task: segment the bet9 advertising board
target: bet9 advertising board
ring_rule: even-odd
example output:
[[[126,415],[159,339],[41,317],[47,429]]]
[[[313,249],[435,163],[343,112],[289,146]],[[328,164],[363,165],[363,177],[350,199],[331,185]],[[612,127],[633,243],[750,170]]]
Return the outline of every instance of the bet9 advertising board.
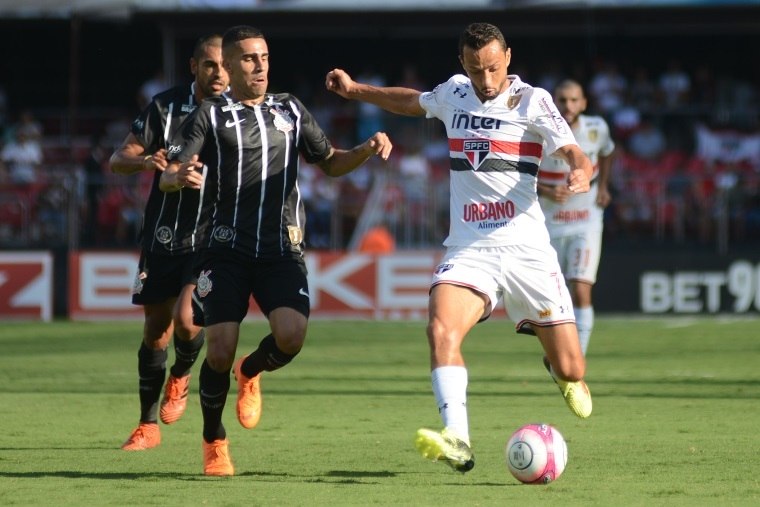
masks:
[[[661,315],[757,314],[760,310],[760,256],[719,256],[708,254],[641,254],[630,252],[607,252],[603,255],[594,292],[595,307],[598,314],[611,313]],[[76,320],[142,319],[142,308],[130,303],[140,254],[134,251],[77,251],[68,254],[68,262],[54,264],[67,267],[67,273],[55,275],[55,280],[66,280],[55,286],[52,254],[44,251],[22,252],[0,252],[0,320],[23,320],[50,321],[54,316]],[[429,284],[432,274],[441,257],[442,251],[409,251],[380,256],[345,252],[311,252],[306,255],[313,318],[400,320],[426,319]],[[60,315],[54,315],[52,300],[66,300]],[[264,318],[252,300],[248,319]],[[494,312],[494,318],[507,318],[501,307]]]

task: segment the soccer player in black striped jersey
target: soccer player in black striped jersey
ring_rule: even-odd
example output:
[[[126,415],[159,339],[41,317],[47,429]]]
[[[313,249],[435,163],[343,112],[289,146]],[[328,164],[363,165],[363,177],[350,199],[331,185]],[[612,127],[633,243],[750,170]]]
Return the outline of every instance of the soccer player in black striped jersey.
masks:
[[[289,93],[268,94],[269,49],[261,31],[248,25],[229,28],[223,39],[223,63],[230,77],[231,94],[206,100],[186,121],[177,137],[172,138],[170,164],[162,176],[161,188],[169,192],[189,187],[199,189],[212,203],[210,222],[193,301],[200,304],[206,328],[207,355],[200,372],[200,395],[203,418],[204,475],[234,475],[222,415],[230,383],[229,373],[233,366],[238,385],[237,412],[239,422],[246,428],[255,427],[261,414],[260,373],[284,367],[299,353],[305,340],[309,308],[307,274],[303,259],[304,207],[297,187],[299,156],[321,168],[329,176],[345,175],[374,155],[387,159],[393,146],[382,131],[350,150],[335,149],[310,113],[298,99]],[[254,352],[235,361],[240,325],[246,315],[251,294],[270,322],[271,334],[265,337]]]
[[[160,444],[160,431],[157,423],[160,396],[166,374],[167,349],[170,339],[174,335],[175,358],[160,406],[160,418],[166,425],[175,422],[185,410],[191,369],[204,343],[204,331],[193,323],[191,297],[194,281],[192,268],[199,245],[198,239],[206,222],[200,206],[200,193],[194,189],[168,194],[159,190],[159,178],[167,164],[167,142],[183,121],[205,98],[219,95],[228,87],[228,76],[222,66],[220,34],[198,39],[190,63],[190,69],[195,78],[192,84],[175,87],[158,94],[133,123],[129,134],[110,160],[111,171],[123,174],[132,174],[142,171],[154,172],[153,183],[145,209],[141,233],[141,256],[133,289],[133,303],[143,306],[145,317],[142,342],[138,354],[139,392],[141,411],[139,424],[121,448],[127,450],[144,450]]]

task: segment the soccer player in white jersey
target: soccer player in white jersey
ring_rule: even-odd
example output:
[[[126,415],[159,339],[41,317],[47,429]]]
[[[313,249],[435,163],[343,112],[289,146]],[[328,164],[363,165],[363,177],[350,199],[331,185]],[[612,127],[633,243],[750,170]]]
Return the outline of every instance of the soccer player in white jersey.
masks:
[[[544,211],[551,242],[556,251],[572,297],[577,328],[582,351],[586,355],[594,321],[594,311],[592,303],[592,287],[595,282],[601,253],[604,209],[611,200],[608,188],[609,177],[615,146],[610,134],[608,125],[602,117],[581,114],[586,110],[587,102],[581,84],[572,80],[564,80],[556,87],[554,99],[558,109],[570,126],[577,141],[594,166],[589,193],[573,195],[566,189],[565,181],[570,168],[564,160],[552,157],[544,157],[541,162],[538,175],[538,191],[540,204]]]
[[[435,270],[430,292],[427,334],[430,348],[432,387],[444,428],[441,432],[423,428],[417,431],[416,446],[423,456],[448,463],[455,471],[466,472],[475,466],[470,444],[466,396],[468,375],[461,349],[462,341],[475,324],[486,319],[501,298],[509,316],[515,322],[517,331],[537,335],[550,364],[550,371],[572,412],[582,418],[589,417],[592,407],[590,394],[584,381],[585,361],[578,339],[571,300],[555,252],[551,245],[536,191],[536,177],[543,152],[566,159],[571,169],[565,182],[570,193],[588,192],[592,167],[546,90],[533,87],[507,72],[512,53],[499,29],[488,23],[469,24],[459,39],[459,58],[466,75],[457,74],[427,93],[404,87],[378,87],[354,81],[343,69],[334,69],[326,75],[326,88],[345,98],[373,103],[392,113],[440,119],[446,126],[450,152],[450,228],[445,256]]]

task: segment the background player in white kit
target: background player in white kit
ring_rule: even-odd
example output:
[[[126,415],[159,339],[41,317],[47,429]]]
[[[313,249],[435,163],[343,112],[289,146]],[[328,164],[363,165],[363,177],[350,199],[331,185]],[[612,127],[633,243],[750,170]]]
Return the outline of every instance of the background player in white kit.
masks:
[[[602,117],[581,114],[586,110],[587,102],[581,84],[572,80],[564,80],[555,89],[554,100],[560,112],[570,126],[578,144],[594,165],[590,192],[582,194],[573,194],[568,191],[565,182],[570,168],[564,160],[552,157],[544,157],[541,162],[538,175],[538,193],[553,247],[557,252],[561,267],[570,289],[581,348],[585,357],[593,327],[594,315],[592,300],[592,287],[595,282],[601,253],[604,209],[611,201],[608,183],[615,146],[610,134],[608,125]]]
[[[550,370],[572,412],[582,418],[588,417],[592,409],[591,397],[583,379],[586,364],[578,341],[570,297],[555,252],[551,246],[536,192],[536,176],[544,142],[548,153],[566,159],[571,168],[566,181],[570,193],[587,192],[593,166],[576,143],[569,128],[546,91],[523,83],[517,75],[507,75],[512,53],[499,29],[489,23],[469,24],[459,39],[459,59],[467,75],[455,75],[429,93],[401,87],[378,87],[353,81],[345,71],[336,68],[326,75],[326,87],[345,98],[369,102],[400,115],[436,117],[445,124],[449,141],[451,172],[450,234],[444,243],[448,250],[434,274],[430,296],[427,332],[431,355],[432,386],[444,428],[441,432],[424,429],[417,430],[416,447],[427,458],[444,461],[462,473],[475,466],[470,446],[466,398],[468,376],[461,350],[463,339],[474,325],[488,317],[499,299],[503,299],[508,314],[519,332],[536,333],[552,366]]]

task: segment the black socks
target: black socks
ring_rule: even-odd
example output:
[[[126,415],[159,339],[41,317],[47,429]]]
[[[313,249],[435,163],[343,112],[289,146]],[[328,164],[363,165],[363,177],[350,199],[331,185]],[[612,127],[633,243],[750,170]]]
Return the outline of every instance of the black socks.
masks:
[[[211,442],[218,439],[222,439],[226,438],[226,431],[222,423],[222,415],[230,385],[230,371],[219,373],[212,369],[208,364],[207,360],[204,360],[201,367],[199,380],[200,386],[200,399],[203,418],[203,437],[206,442]]]
[[[293,360],[296,354],[291,355],[283,352],[277,347],[273,335],[269,333],[260,343],[258,348],[250,355],[245,360],[241,366],[241,372],[247,377],[253,377],[264,371],[273,371],[281,368]]]
[[[157,422],[158,403],[166,374],[166,362],[168,355],[166,350],[155,350],[148,348],[143,342],[138,352],[139,395],[141,411],[140,422]]]
[[[197,359],[202,348],[205,342],[205,330],[201,329],[197,335],[192,340],[183,340],[179,338],[175,332],[173,338],[175,353],[175,363],[170,369],[171,375],[178,378],[185,376],[190,373],[191,368]]]

